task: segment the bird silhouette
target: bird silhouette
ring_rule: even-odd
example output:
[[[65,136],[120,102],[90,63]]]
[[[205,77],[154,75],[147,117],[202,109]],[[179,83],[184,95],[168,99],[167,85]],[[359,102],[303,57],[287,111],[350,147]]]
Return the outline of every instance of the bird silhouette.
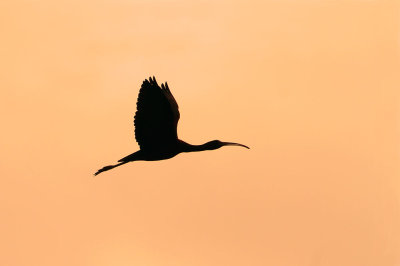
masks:
[[[167,83],[159,85],[154,77],[144,80],[140,90],[137,102],[137,110],[134,119],[135,133],[135,137],[141,149],[119,160],[117,164],[106,166],[98,170],[94,175],[97,175],[103,172],[133,161],[154,161],[168,159],[173,157],[182,152],[192,152],[218,149],[224,146],[240,146],[249,149],[246,145],[232,142],[224,142],[217,140],[210,141],[201,145],[192,145],[178,139],[177,130],[177,126],[180,116],[177,103],[171,92]]]

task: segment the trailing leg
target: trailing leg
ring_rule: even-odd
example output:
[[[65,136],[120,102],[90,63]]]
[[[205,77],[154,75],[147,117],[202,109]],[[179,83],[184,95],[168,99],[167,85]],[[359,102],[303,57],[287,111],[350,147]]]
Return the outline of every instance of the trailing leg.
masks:
[[[107,171],[119,166],[124,164],[128,162],[126,161],[127,162],[123,162],[113,165],[106,166],[98,170],[94,175],[95,176],[105,171]]]

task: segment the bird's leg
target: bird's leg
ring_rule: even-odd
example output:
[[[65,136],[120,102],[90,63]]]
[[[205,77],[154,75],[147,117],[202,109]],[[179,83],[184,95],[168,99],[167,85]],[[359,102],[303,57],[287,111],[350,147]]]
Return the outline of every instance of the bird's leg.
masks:
[[[124,164],[128,162],[126,161],[124,162],[123,162],[113,165],[106,166],[98,170],[94,175],[95,176],[105,171],[107,171],[119,166]]]

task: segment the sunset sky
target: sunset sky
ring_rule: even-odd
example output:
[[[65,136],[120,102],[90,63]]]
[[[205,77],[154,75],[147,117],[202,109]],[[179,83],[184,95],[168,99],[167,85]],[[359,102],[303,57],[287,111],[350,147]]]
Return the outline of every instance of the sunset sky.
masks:
[[[0,265],[5,266],[270,266],[400,266],[400,2],[396,0],[283,0],[243,1],[91,0],[27,1],[16,0],[0,2],[0,117],[1,121],[0,156]],[[219,150],[179,155],[170,160],[155,162],[132,162],[93,178],[94,171],[138,150],[134,137],[133,118],[141,81],[154,74],[159,82],[167,81],[180,107],[179,138],[193,144],[200,144],[213,139],[243,143],[252,148],[225,147]]]

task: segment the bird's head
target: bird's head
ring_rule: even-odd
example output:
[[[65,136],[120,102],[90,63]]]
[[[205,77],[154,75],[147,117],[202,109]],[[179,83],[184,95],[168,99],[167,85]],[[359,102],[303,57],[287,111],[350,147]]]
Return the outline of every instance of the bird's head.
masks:
[[[242,144],[231,142],[223,142],[218,140],[214,140],[209,142],[208,142],[204,144],[207,150],[214,150],[220,148],[224,146],[239,146],[249,149],[251,149],[247,146]]]

